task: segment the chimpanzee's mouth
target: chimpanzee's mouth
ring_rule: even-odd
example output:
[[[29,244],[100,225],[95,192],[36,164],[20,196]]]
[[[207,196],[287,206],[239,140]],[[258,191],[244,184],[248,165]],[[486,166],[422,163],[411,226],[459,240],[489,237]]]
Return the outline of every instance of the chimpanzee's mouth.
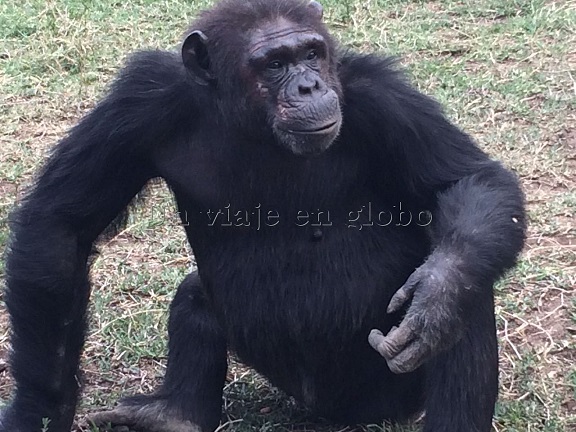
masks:
[[[316,128],[306,129],[305,130],[301,129],[296,130],[294,129],[289,129],[288,132],[294,134],[327,134],[332,133],[334,129],[338,127],[338,120],[330,123]]]

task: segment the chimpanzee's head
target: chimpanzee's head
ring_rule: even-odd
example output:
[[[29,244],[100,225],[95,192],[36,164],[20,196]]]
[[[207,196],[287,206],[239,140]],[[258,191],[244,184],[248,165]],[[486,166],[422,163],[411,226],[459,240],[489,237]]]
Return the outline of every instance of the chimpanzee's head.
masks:
[[[342,121],[340,102],[341,89],[336,70],[335,44],[322,21],[322,8],[320,3],[301,0],[248,0],[239,8],[238,3],[225,0],[212,10],[201,15],[182,45],[183,62],[196,82],[212,87],[218,100],[221,114],[226,117],[228,123],[240,128],[248,137],[271,131],[277,142],[295,154],[304,155],[317,154],[328,148],[338,135]]]

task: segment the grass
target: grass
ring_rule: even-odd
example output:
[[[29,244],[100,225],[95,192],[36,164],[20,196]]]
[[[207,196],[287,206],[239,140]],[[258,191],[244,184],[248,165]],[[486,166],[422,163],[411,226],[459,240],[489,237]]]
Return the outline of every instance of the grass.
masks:
[[[576,430],[576,2],[556,0],[449,0],[427,1],[379,0],[325,0],[326,20],[342,42],[361,51],[379,51],[401,56],[416,86],[440,100],[451,118],[475,137],[483,148],[519,173],[526,193],[530,215],[530,236],[519,266],[497,286],[497,309],[501,354],[501,389],[494,425],[496,431],[537,431],[556,432]],[[129,51],[148,47],[173,48],[197,11],[212,2],[176,0],[115,2],[108,0],[8,0],[0,3],[0,247],[4,249],[7,239],[6,217],[51,147],[98,99]],[[155,186],[146,204],[135,211],[124,231],[102,246],[92,270],[93,290],[90,331],[83,361],[85,388],[74,430],[88,430],[83,421],[84,414],[112,404],[122,394],[152,391],[164,370],[166,310],[176,287],[193,263],[171,199],[163,185]],[[223,431],[300,430],[334,431],[343,429],[312,421],[295,403],[245,367],[233,362],[227,382]],[[0,305],[0,398],[7,400],[11,386],[5,364],[8,347],[7,316]],[[382,431],[391,429],[385,425],[366,425],[357,430]],[[414,430],[414,425],[391,430]]]

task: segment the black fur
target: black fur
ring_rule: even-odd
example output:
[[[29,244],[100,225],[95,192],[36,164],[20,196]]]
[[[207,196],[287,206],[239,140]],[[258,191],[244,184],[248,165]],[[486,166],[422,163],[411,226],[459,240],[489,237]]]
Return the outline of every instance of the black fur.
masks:
[[[196,84],[176,54],[163,51],[141,52],[133,56],[105,98],[56,147],[36,183],[12,218],[12,235],[8,257],[6,302],[12,323],[12,372],[16,382],[16,394],[0,421],[0,432],[39,432],[43,418],[50,418],[50,432],[69,431],[78,395],[76,375],[84,336],[86,306],[89,298],[88,260],[96,239],[151,178],[163,177],[175,194],[198,265],[198,271],[183,283],[171,307],[169,363],[164,385],[154,396],[128,398],[113,418],[133,417],[131,422],[142,430],[213,430],[219,422],[228,348],[319,414],[347,423],[407,419],[426,408],[425,432],[489,432],[497,391],[497,355],[492,285],[514,263],[524,241],[525,219],[522,196],[515,176],[487,156],[468,137],[445,118],[439,105],[410,86],[391,60],[374,55],[340,54],[321,24],[308,22],[306,4],[296,0],[225,1],[214,12],[201,16],[196,26],[212,38],[219,31],[218,42],[209,46],[218,87]],[[331,56],[329,83],[340,94],[343,117],[340,135],[328,150],[313,158],[300,157],[275,144],[260,111],[255,109],[237,72],[249,31],[257,22],[279,15],[312,26],[326,36]],[[433,223],[359,227],[367,216],[351,221],[368,203],[374,211],[431,211]],[[276,226],[228,227],[208,216],[229,205],[233,211],[270,211],[278,215]],[[403,322],[417,334],[410,356],[392,338],[378,345],[384,358],[367,343],[372,328],[386,332]],[[387,314],[389,301],[412,273],[412,305]],[[330,212],[330,224],[298,226],[302,212]],[[187,429],[152,429],[170,420]]]

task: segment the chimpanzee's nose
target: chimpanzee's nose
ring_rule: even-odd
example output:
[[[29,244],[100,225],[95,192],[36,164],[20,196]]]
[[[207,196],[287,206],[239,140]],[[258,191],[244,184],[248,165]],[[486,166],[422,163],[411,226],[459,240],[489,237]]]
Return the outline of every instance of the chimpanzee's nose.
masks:
[[[298,85],[299,94],[302,96],[311,95],[314,90],[320,90],[320,85],[319,80],[315,77],[311,77],[306,75],[302,76]]]

